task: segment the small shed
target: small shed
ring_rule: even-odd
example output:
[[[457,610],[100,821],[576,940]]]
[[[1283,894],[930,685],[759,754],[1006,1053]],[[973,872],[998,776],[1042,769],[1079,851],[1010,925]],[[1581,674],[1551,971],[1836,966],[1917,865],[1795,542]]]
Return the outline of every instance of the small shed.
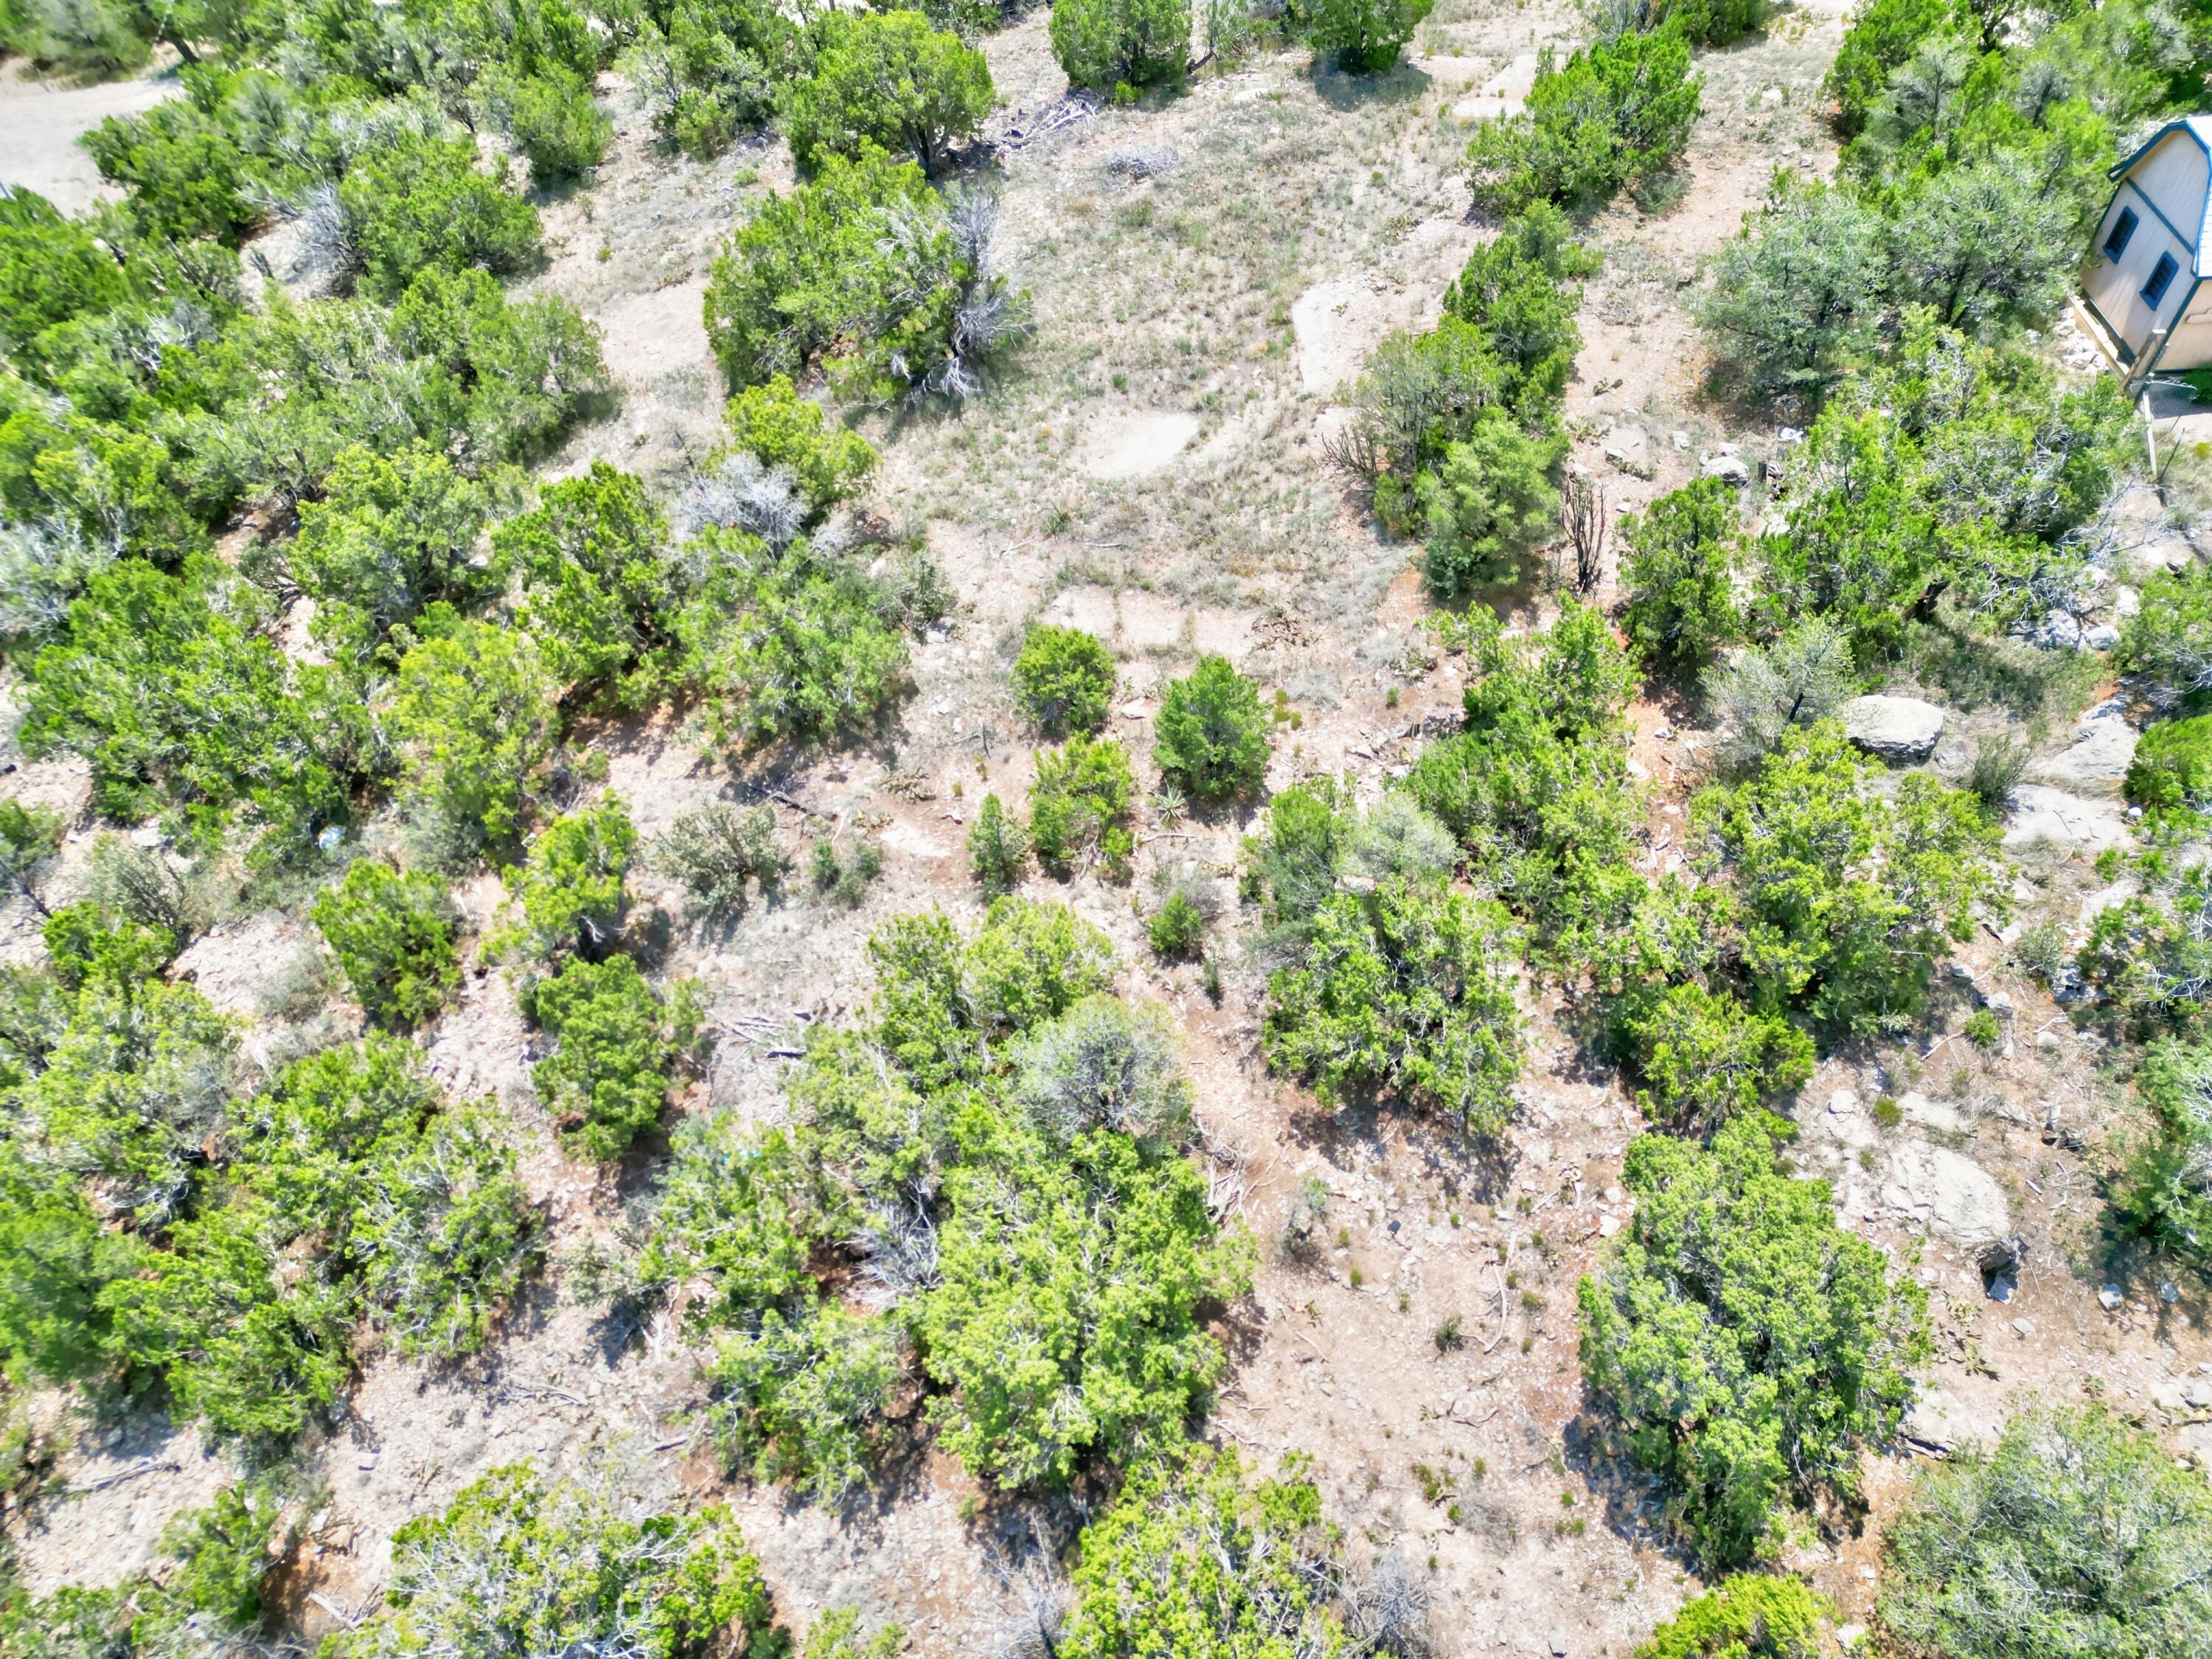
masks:
[[[2197,114],[2169,123],[2110,172],[2117,187],[2098,227],[2081,274],[2082,299],[2103,337],[2100,343],[2131,381],[2158,371],[2179,371],[2212,365],[2212,253],[2206,246],[2208,202],[2212,202],[2212,115]]]

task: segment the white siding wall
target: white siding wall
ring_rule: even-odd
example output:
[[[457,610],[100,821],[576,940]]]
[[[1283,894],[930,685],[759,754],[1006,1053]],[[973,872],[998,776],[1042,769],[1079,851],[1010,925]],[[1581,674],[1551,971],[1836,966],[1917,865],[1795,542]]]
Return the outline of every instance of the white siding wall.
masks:
[[[2197,256],[2189,240],[2197,237],[2205,213],[2209,179],[2207,156],[2190,134],[2179,131],[2169,135],[2124,179],[2097,232],[2083,279],[2085,291],[2107,324],[2139,355],[2148,347],[2158,327],[2172,325],[2191,294]],[[2171,255],[2179,268],[2155,313],[2142,300],[2141,291],[2161,254]],[[2133,209],[2139,223],[2119,260],[2106,258],[2103,245],[2124,210]],[[2160,219],[2160,213],[2181,234]],[[2169,356],[2166,366],[2180,366]]]
[[[2212,366],[2212,281],[2201,287],[2186,315],[2173,329],[2158,363],[2161,369],[2176,371]]]

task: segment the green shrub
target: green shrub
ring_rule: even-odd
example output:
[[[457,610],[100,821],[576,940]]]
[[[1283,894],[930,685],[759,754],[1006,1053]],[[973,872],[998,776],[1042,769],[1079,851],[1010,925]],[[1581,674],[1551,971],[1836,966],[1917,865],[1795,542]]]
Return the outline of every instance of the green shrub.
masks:
[[[1632,30],[1648,33],[1674,22],[1692,43],[1710,46],[1728,45],[1763,27],[1772,9],[1769,0],[1611,0],[1611,3],[1594,9],[1601,39]]]
[[[441,599],[465,608],[487,597],[494,583],[471,562],[480,533],[495,505],[496,489],[457,471],[447,454],[419,443],[384,456],[358,445],[339,452],[324,481],[322,500],[300,503],[298,531],[284,562],[301,590],[319,603],[313,625],[319,639],[366,653],[391,626],[410,618],[427,604]]]
[[[1096,736],[1103,727],[1110,710],[1115,680],[1115,660],[1103,643],[1081,629],[1038,623],[1030,627],[1014,669],[1018,703],[1051,737],[1074,733]]]
[[[859,1610],[849,1607],[825,1610],[807,1630],[806,1659],[893,1659],[905,1645],[905,1631],[895,1623],[883,1626],[864,1641],[858,1637]]]
[[[1511,579],[1521,559],[1555,528],[1559,514],[1557,471],[1566,454],[1566,439],[1559,434],[1528,434],[1501,409],[1479,410],[1465,440],[1447,445],[1437,470],[1421,474],[1414,490],[1425,548],[1422,568],[1431,593],[1443,602],[1457,599],[1483,586]]]
[[[485,623],[440,621],[441,630],[409,650],[400,662],[391,720],[392,736],[403,757],[405,797],[457,850],[508,848],[518,838],[528,805],[530,788],[556,738],[556,686],[531,635]]]
[[[649,703],[673,674],[675,645],[667,630],[678,605],[679,583],[665,550],[666,526],[641,478],[595,461],[588,474],[545,486],[535,509],[504,521],[492,533],[493,553],[500,569],[514,573],[521,586],[519,619],[537,641],[547,670],[574,695],[634,709]]]
[[[1984,822],[1972,797],[1920,774],[1905,775],[1887,799],[1873,787],[1879,769],[1856,754],[1838,725],[1829,721],[1808,730],[1793,727],[1757,775],[1739,786],[1711,787],[1692,801],[1692,819],[1700,833],[1711,835],[1745,904],[1743,964],[1761,1008],[1800,1010],[1815,1024],[1857,1032],[1892,1027],[1918,1014],[1936,963],[1948,954],[1948,942],[1971,938],[1976,906],[2002,900],[1996,830]]]
[[[1191,1136],[1194,1093],[1182,1066],[1168,1022],[1158,1006],[1130,1005],[1107,995],[1092,995],[1030,1032],[1014,1051],[1012,1094],[1030,1125],[1055,1145],[1064,1146],[1095,1128],[1113,1129],[1158,1154],[1178,1151]]]
[[[762,1315],[757,1330],[720,1334],[706,1376],[718,1393],[711,1413],[719,1447],[732,1466],[747,1468],[759,1481],[790,1480],[803,1492],[833,1503],[866,1480],[876,1462],[893,1391],[904,1370],[903,1345],[895,1322],[879,1316],[854,1315],[831,1300],[813,1306],[793,1322],[772,1308]]]
[[[59,1048],[46,1076],[84,1104],[49,1119],[54,1130],[75,1141],[118,1106],[144,1113],[148,1084],[172,1097],[167,1136],[147,1136],[140,1117],[137,1147],[117,1146],[122,1121],[109,1117],[110,1170],[157,1182],[164,1138],[188,1136],[194,1152],[188,1178],[142,1188],[145,1219],[163,1222],[161,1249],[142,1243],[99,1294],[109,1362],[124,1377],[163,1372],[180,1415],[204,1420],[216,1433],[269,1442],[290,1437],[337,1396],[350,1370],[350,1327],[365,1317],[386,1328],[400,1352],[452,1355],[480,1347],[496,1306],[513,1294],[535,1254],[535,1218],[514,1172],[514,1153],[493,1114],[481,1109],[444,1109],[412,1044],[384,1036],[320,1052],[286,1067],[266,1093],[232,1109],[221,1051],[191,1034],[192,1002],[151,984],[135,994],[132,1018],[163,1033],[149,1073],[109,1073],[98,1101],[82,1096],[93,1057]],[[79,1006],[87,1039],[115,1016],[114,993],[102,988]],[[206,1146],[224,1147],[228,1164],[209,1170]]]
[[[1562,67],[1547,48],[1523,113],[1482,125],[1469,146],[1469,183],[1478,210],[1502,214],[1515,212],[1538,200],[1591,205],[1673,167],[1680,158],[1701,106],[1702,76],[1691,73],[1689,45],[1680,23],[1649,33],[1632,32],[1574,53]]]
[[[1270,981],[1261,1043],[1271,1066],[1309,1082],[1325,1103],[1340,1107],[1370,1092],[1398,1097],[1410,1104],[1451,1114],[1468,1135],[1495,1136],[1510,1119],[1522,1051],[1511,985],[1513,928],[1502,908],[1424,882],[1400,878],[1329,898],[1314,914],[1304,961],[1278,971]]]
[[[1712,1123],[1753,1111],[1808,1082],[1815,1064],[1812,1040],[1773,1013],[1754,1012],[1733,996],[1686,983],[1643,1002],[1625,1022],[1631,1048],[1647,1086],[1638,1093],[1640,1106],[1652,1116],[1675,1123]]]
[[[1916,180],[1898,199],[1886,239],[1891,291],[1900,304],[1929,307],[1941,323],[1977,333],[1993,329],[2045,325],[2063,301],[2078,268],[2079,253],[2073,245],[2078,215],[2072,203],[2049,191],[2043,169],[2027,157],[2002,154],[1970,165],[1946,169],[1932,179]]]
[[[671,1160],[657,1188],[650,1231],[635,1261],[611,1273],[624,1298],[641,1306],[665,1304],[681,1286],[696,1287],[685,1304],[686,1322],[702,1330],[751,1326],[768,1310],[781,1310],[796,1318],[811,1301],[807,1236],[825,1223],[813,1200],[818,1191],[789,1139],[779,1133],[762,1135],[726,1111],[682,1117],[673,1131]],[[592,1265],[596,1271],[614,1266],[603,1261]]]
[[[763,466],[790,468],[810,514],[817,518],[854,494],[876,467],[877,453],[865,439],[825,412],[820,404],[797,394],[787,375],[776,374],[763,384],[747,386],[729,400],[725,416],[732,448],[754,455]]]
[[[525,861],[507,870],[505,879],[511,897],[520,907],[528,948],[541,957],[569,950],[591,958],[605,955],[620,933],[626,899],[625,882],[636,848],[636,832],[622,798],[609,793],[598,805],[579,809],[554,820],[532,840]]]
[[[2154,1115],[2154,1130],[2148,1139],[2132,1146],[2112,1194],[2112,1218],[2122,1235],[2142,1238],[2201,1270],[2212,1261],[2212,1052],[2167,1038],[2151,1047],[2137,1075],[2138,1088]]]
[[[1208,916],[1187,893],[1177,891],[1170,894],[1146,924],[1148,941],[1156,956],[1166,962],[1189,961],[1202,954],[1208,926]]]
[[[1790,732],[1828,720],[1860,691],[1862,681],[1846,635],[1832,623],[1816,616],[1767,644],[1742,647],[1708,670],[1702,684],[1705,700],[1724,723],[1723,757],[1739,765],[1755,764],[1778,750]]]
[[[1297,20],[1317,55],[1327,57],[1349,73],[1375,73],[1390,70],[1397,62],[1401,51],[1432,9],[1435,0],[1304,0],[1297,9]]]
[[[918,11],[895,10],[885,13],[831,14],[827,41],[816,59],[812,76],[788,82],[778,101],[781,127],[801,167],[812,167],[827,153],[857,160],[866,146],[909,155],[927,176],[936,176],[950,163],[954,146],[974,137],[979,123],[997,103],[988,62],[953,33],[937,31]]]
[[[1378,343],[1352,395],[1352,416],[1344,437],[1328,446],[1329,458],[1356,475],[1372,491],[1377,519],[1395,533],[1406,533],[1414,524],[1413,483],[1419,473],[1441,461],[1446,445],[1464,439],[1481,409],[1505,400],[1510,373],[1486,331],[1449,311],[1426,333],[1394,332]]]
[[[1637,1659],[1820,1659],[1822,1627],[1830,1613],[1829,1603],[1797,1578],[1763,1574],[1738,1574],[1690,1601],[1637,1650]]]
[[[990,270],[987,253],[993,213],[984,198],[971,197],[955,205],[932,190],[920,168],[864,143],[854,161],[825,154],[817,175],[788,195],[773,195],[732,238],[726,252],[715,262],[705,299],[707,330],[732,389],[759,384],[779,374],[797,376],[818,362],[854,389],[880,398],[974,395],[991,360],[1020,333],[1024,300]]]
[[[1507,372],[1498,396],[1532,429],[1547,428],[1556,416],[1581,338],[1575,318],[1583,296],[1578,280],[1595,273],[1602,263],[1599,255],[1574,240],[1572,224],[1563,211],[1547,202],[1533,202],[1506,220],[1495,237],[1476,247],[1445,296],[1445,312],[1478,329]]]
[[[1985,1006],[1978,1009],[1970,1015],[1961,1028],[1961,1034],[1978,1048],[1987,1051],[1996,1049],[2003,1040],[2002,1026],[1997,1015],[1993,1009]]]
[[[368,767],[374,745],[369,719],[358,694],[335,670],[289,663],[270,635],[267,601],[216,559],[195,555],[173,576],[138,559],[121,560],[93,576],[83,595],[70,604],[66,636],[39,653],[19,740],[33,757],[72,750],[89,763],[95,809],[116,822],[137,823],[173,800],[204,829],[216,829],[239,804],[251,802],[271,841],[295,847],[351,815],[350,787]]]
[[[883,615],[885,590],[849,560],[820,556],[801,542],[774,558],[757,538],[744,532],[712,527],[693,541],[685,556],[708,570],[675,624],[682,645],[681,678],[700,696],[705,731],[714,742],[750,749],[782,739],[821,742],[866,732],[882,718],[908,686],[907,642]]]
[[[720,0],[712,5],[686,0],[653,17],[653,27],[641,27],[630,62],[660,141],[698,160],[712,160],[732,141],[740,129],[758,126],[770,118],[777,84],[803,72],[811,41],[792,20],[763,0]]]
[[[945,1174],[946,1212],[939,1234],[940,1285],[921,1296],[917,1326],[927,1372],[946,1389],[927,1408],[946,1445],[975,1476],[1006,1488],[1066,1486],[1091,1456],[1123,1466],[1182,1444],[1188,1417],[1224,1369],[1222,1349],[1197,1317],[1201,1304],[1237,1297],[1249,1281],[1242,1242],[1221,1239],[1206,1206],[1206,1180],[1194,1164],[1176,1156],[1157,1161],[1112,1130],[1091,1130],[1055,1155],[1023,1137]]]
[[[2212,714],[2154,723],[2142,736],[2124,781],[2127,797],[2148,811],[2162,812],[2199,812],[2212,805]]]
[[[1062,748],[1039,751],[1030,793],[1030,839],[1041,862],[1056,875],[1070,874],[1077,864],[1096,857],[1112,878],[1125,875],[1135,844],[1129,814],[1134,784],[1126,751],[1113,739],[1093,738],[1073,734]]]
[[[1084,1529],[1073,1581],[1076,1598],[1056,1650],[1066,1659],[1116,1659],[1127,1654],[1173,1653],[1179,1659],[1227,1659],[1249,1652],[1334,1656],[1357,1650],[1330,1601],[1340,1570],[1336,1537],[1322,1518],[1320,1494],[1301,1460],[1291,1459],[1280,1479],[1248,1486],[1237,1452],[1194,1446],[1135,1474],[1110,1505]]]
[[[824,837],[815,842],[810,861],[810,876],[817,891],[844,908],[856,908],[865,899],[868,889],[879,876],[883,863],[880,848],[873,839],[863,836],[855,839],[846,853],[841,854],[834,839]]]
[[[1243,885],[1246,896],[1259,901],[1267,936],[1272,941],[1301,945],[1310,933],[1314,917],[1334,895],[1357,819],[1346,786],[1327,777],[1293,784],[1269,800],[1262,830],[1244,842],[1245,866]]]
[[[574,177],[604,161],[615,134],[612,121],[599,106],[582,76],[556,72],[530,76],[515,83],[507,115],[507,134],[528,167],[532,184],[541,187]]]
[[[1405,781],[1405,793],[1461,840],[1475,869],[1548,932],[1575,891],[1603,872],[1633,862],[1630,836],[1640,812],[1627,768],[1621,717],[1634,688],[1636,670],[1601,612],[1570,599],[1549,632],[1533,642],[1505,638],[1495,617],[1481,610],[1470,614],[1467,731],[1424,749]]]
[[[1622,581],[1629,594],[1623,617],[1626,632],[1650,672],[1692,684],[1721,650],[1741,638],[1741,623],[1735,599],[1735,580],[1743,556],[1741,520],[1734,489],[1721,479],[1703,479],[1656,500],[1646,512],[1622,522]]]
[[[1856,11],[1823,88],[1836,104],[1833,126],[1838,137],[1849,140],[1863,130],[1869,114],[1887,89],[1892,72],[1906,61],[1923,39],[1953,29],[1962,21],[1966,9],[1955,0],[1869,0]]]
[[[410,1521],[394,1534],[392,1576],[383,1613],[333,1641],[333,1659],[387,1659],[428,1651],[562,1652],[626,1644],[666,1659],[706,1659],[735,1639],[746,1655],[775,1653],[785,1638],[775,1628],[769,1590],[726,1510],[645,1515],[603,1480],[548,1480],[522,1467],[495,1469],[465,1490],[443,1513]]]
[[[1011,892],[1018,884],[1029,856],[1028,836],[1017,816],[1006,811],[994,793],[985,795],[966,842],[975,879],[988,898]]]
[[[2190,698],[2212,688],[2212,575],[2192,565],[2181,571],[2154,574],[2143,586],[2140,611],[2126,621],[2113,662],[2121,672],[2142,677],[2150,690],[2170,699]]]
[[[475,146],[468,141],[409,137],[366,149],[337,186],[347,238],[359,262],[361,288],[371,299],[395,301],[425,269],[455,273],[475,267],[498,275],[517,274],[543,257],[537,210],[507,187],[505,162],[491,175],[477,170]]]
[[[1189,0],[1054,0],[1048,30],[1054,56],[1072,83],[1110,91],[1123,86],[1135,88],[1179,82],[1185,73],[1193,25]]]
[[[1058,1016],[1084,999],[1109,988],[1113,951],[1107,938],[1063,906],[1009,896],[993,901],[983,926],[966,949],[963,968],[967,999],[984,1027],[1000,1034],[1019,1034]]]
[[[708,919],[718,921],[743,915],[749,903],[749,884],[755,884],[764,896],[774,896],[793,866],[779,838],[773,809],[763,803],[743,812],[724,802],[711,802],[678,817],[647,849],[647,859],[652,867],[679,881]]]
[[[1191,675],[1167,683],[1156,724],[1155,760],[1165,779],[1203,800],[1217,800],[1251,792],[1262,784],[1271,752],[1271,721],[1260,703],[1257,688],[1236,671],[1224,656],[1202,656]]]
[[[580,1157],[603,1161],[620,1157],[637,1137],[656,1127],[678,1069],[696,1046],[702,1018],[696,988],[689,981],[675,986],[665,1002],[649,987],[633,959],[617,955],[600,963],[571,958],[556,975],[530,988],[524,1012],[558,1044],[553,1054],[532,1066],[532,1083],[560,1129],[564,1147]]]
[[[1778,1121],[1752,1115],[1726,1123],[1708,1149],[1658,1134],[1632,1142],[1621,1180],[1637,1199],[1629,1227],[1607,1266],[1579,1285],[1583,1368],[1591,1394],[1615,1415],[1627,1455],[1666,1481],[1681,1524],[1711,1566],[1732,1567],[1773,1553],[1786,1504],[1857,1495],[1861,1444],[1890,1438],[1912,1393],[1909,1370],[1929,1354],[1925,1292],[1907,1279],[1890,1279],[1881,1252],[1836,1225],[1828,1183],[1785,1174],[1777,1164]]]
[[[19,1385],[95,1378],[105,1367],[111,1341],[111,1318],[100,1302],[102,1287],[130,1273],[135,1258],[128,1237],[103,1231],[78,1182],[65,1173],[32,1163],[13,1143],[0,1149],[0,1360],[10,1381]]]
[[[504,1121],[487,1103],[446,1105],[412,1044],[395,1037],[374,1036],[295,1061],[244,1113],[238,1172],[286,1230],[276,1237],[313,1237],[321,1246],[325,1273],[342,1280],[403,1352],[453,1356],[481,1348],[498,1307],[513,1297],[538,1254],[538,1218],[520,1182]]]
[[[52,915],[40,891],[46,876],[59,853],[66,821],[55,809],[25,805],[18,800],[0,801],[0,882],[28,902],[42,917]]]
[[[1817,183],[1775,190],[1766,204],[1724,248],[1693,305],[1697,320],[1711,338],[1727,371],[1757,394],[1817,394],[1844,375],[1869,345],[1887,275],[1881,256],[1883,227],[1880,215],[1852,191]]]
[[[235,245],[261,218],[241,195],[246,159],[220,124],[190,97],[160,104],[141,114],[106,118],[81,140],[104,179],[128,191],[126,213],[137,228],[149,237],[185,241],[207,237]]]
[[[1915,1649],[1967,1659],[1997,1659],[2021,1653],[2081,1653],[2132,1659],[2202,1651],[2212,1639],[2212,1494],[2201,1474],[2179,1467],[2153,1438],[2131,1430],[2100,1407],[2069,1407],[2036,1403],[2011,1419],[1992,1452],[1966,1449],[1950,1460],[1921,1468],[1905,1510],[1888,1528],[1880,1617],[1885,1629]]]
[[[442,884],[424,872],[402,872],[377,860],[361,858],[349,866],[343,882],[317,896],[309,915],[335,956],[356,1000],[372,1021],[394,1030],[410,1028],[434,1016],[459,986],[456,939],[458,919]]]

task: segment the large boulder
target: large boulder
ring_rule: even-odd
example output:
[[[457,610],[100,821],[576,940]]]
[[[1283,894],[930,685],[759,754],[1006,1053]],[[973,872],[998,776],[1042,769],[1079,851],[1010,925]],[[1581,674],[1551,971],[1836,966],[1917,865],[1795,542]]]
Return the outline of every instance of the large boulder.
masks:
[[[2076,729],[2075,739],[2067,749],[2035,763],[2029,774],[2035,781],[2082,794],[2118,796],[2139,741],[2137,732],[2117,713],[2083,720]]]
[[[1914,1218],[1932,1231],[1958,1245],[1972,1249],[2011,1236],[2008,1206],[2002,1189],[1987,1170],[1963,1154],[1912,1138],[1895,1148],[1881,1194],[1886,1207]]]
[[[2079,851],[2093,854],[2128,841],[2130,831],[2118,803],[2106,799],[2088,799],[2045,785],[2023,784],[2014,790],[2002,844],[2009,849],[2045,843],[2063,851]]]
[[[1942,708],[1919,699],[1880,695],[1860,696],[1844,705],[1839,714],[1847,734],[1854,743],[1875,757],[1891,763],[1916,763],[1929,758],[1941,737],[1946,719]]]

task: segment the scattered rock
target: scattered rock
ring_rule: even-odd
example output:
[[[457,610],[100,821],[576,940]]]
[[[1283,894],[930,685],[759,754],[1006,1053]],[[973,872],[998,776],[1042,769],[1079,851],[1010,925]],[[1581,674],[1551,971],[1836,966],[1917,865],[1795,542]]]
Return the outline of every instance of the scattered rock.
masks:
[[[1555,1659],[1564,1659],[1568,1653],[1567,1639],[1565,1632],[1558,1627],[1554,1627],[1548,1632],[1548,1644],[1550,1651]]]
[[[1734,454],[1717,454],[1707,459],[1704,463],[1702,471],[1705,477],[1718,478],[1734,486],[1747,486],[1751,481],[1751,471],[1748,465],[1741,456]]]
[[[1156,178],[1171,170],[1177,164],[1178,157],[1172,149],[1158,146],[1140,146],[1116,149],[1109,154],[1103,165],[1107,173],[1137,180]]]
[[[2120,641],[2120,633],[2118,628],[2109,623],[2097,623],[2084,629],[2081,635],[2081,644],[2084,648],[2094,651],[2107,652],[2117,648]]]
[[[2081,643],[2081,629],[2079,622],[2069,613],[2062,610],[2053,609],[2048,612],[2040,624],[2027,629],[2024,635],[2029,643],[2041,649],[2078,649]]]
[[[2081,793],[2118,796],[2120,793],[2139,739],[2136,732],[2118,714],[2105,714],[2084,720],[2077,728],[2073,744],[2057,755],[2036,762],[2029,774],[2035,781]]]
[[[1909,1139],[1896,1149],[1881,1194],[1888,1208],[1910,1216],[1955,1243],[1974,1249],[2012,1237],[2008,1202],[1996,1181],[1969,1157],[1917,1139]]]
[[[2115,587],[2112,606],[2115,616],[2124,619],[2140,614],[2141,599],[2139,592],[2131,586],[2123,585]]]
[[[1937,706],[1916,698],[1877,695],[1860,696],[1844,705],[1839,714],[1849,738],[1875,757],[1893,763],[1915,763],[1926,759],[1933,751],[1944,727],[1945,712]]]
[[[2057,848],[2094,854],[2124,842],[2130,834],[2118,803],[2089,800],[2046,785],[2024,784],[2014,789],[2003,843],[2008,848],[2045,842]]]
[[[1656,475],[1656,467],[1649,457],[1649,441],[1644,430],[1632,426],[1616,427],[1604,442],[1602,452],[1607,459],[1620,470],[1639,477],[1649,478]]]
[[[2124,1295],[2117,1285],[2107,1284],[2100,1288],[2098,1293],[2098,1299],[2101,1307],[2107,1312],[2117,1312],[2124,1304]]]

